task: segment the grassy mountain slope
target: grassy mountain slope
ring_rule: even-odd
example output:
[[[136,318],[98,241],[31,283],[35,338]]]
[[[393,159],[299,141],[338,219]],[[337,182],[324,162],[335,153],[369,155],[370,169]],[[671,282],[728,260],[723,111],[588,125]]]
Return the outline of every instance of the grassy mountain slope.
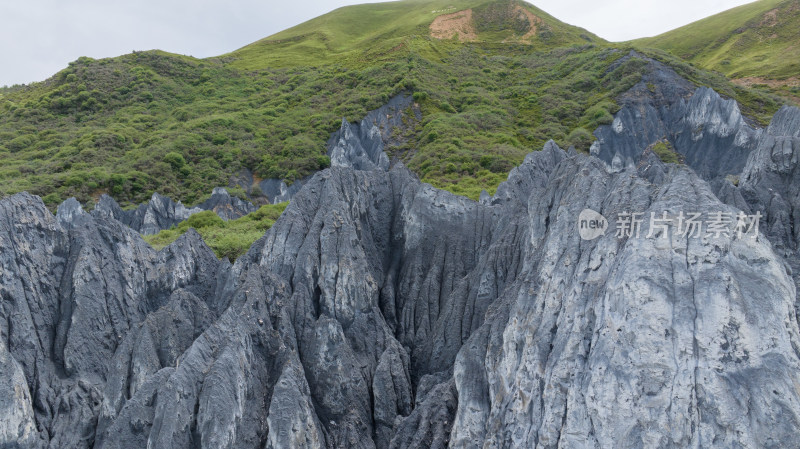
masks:
[[[760,0],[721,13],[654,37],[633,41],[635,45],[657,48],[668,51],[702,68],[718,71],[734,79],[755,77],[776,80],[798,79],[800,75],[800,0]]]
[[[371,63],[380,60],[392,59],[415,51],[424,53],[430,57],[439,54],[434,35],[442,37],[457,34],[455,30],[450,34],[446,30],[452,21],[444,20],[441,28],[432,26],[439,16],[446,18],[470,10],[471,23],[455,20],[475,34],[470,41],[495,42],[514,40],[534,45],[539,49],[603,41],[586,30],[561,22],[529,3],[513,1],[459,0],[404,0],[384,3],[366,4],[344,7],[256,42],[223,57],[235,58],[232,66],[248,70],[279,66],[316,65],[345,60],[348,65]]]
[[[102,60],[81,58],[45,82],[0,92],[0,196],[26,190],[43,197],[51,208],[71,195],[85,203],[107,192],[125,206],[140,203],[156,191],[191,204],[246,167],[259,178],[282,178],[291,182],[329,165],[324,145],[343,117],[355,122],[399,93],[413,93],[423,115],[419,122],[408,123],[400,144],[387,150],[417,173],[423,181],[476,199],[482,188],[492,192],[512,167],[551,138],[566,147],[589,148],[594,127],[609,122],[617,107],[613,99],[639,81],[643,64],[635,58],[610,71],[612,64],[626,53],[628,48],[615,49],[577,28],[565,25],[526,4],[503,1],[466,2],[453,9],[450,2],[409,0],[395,3],[349,7],[286,31],[282,43],[272,37],[229,55],[203,60],[156,51],[136,53]],[[658,55],[691,79],[739,99],[750,113],[760,119],[775,111],[781,102],[755,91],[732,86],[724,79],[699,71],[666,54]],[[442,17],[460,21],[452,36],[432,36],[432,23]],[[471,21],[465,22],[456,14],[470,9]]]

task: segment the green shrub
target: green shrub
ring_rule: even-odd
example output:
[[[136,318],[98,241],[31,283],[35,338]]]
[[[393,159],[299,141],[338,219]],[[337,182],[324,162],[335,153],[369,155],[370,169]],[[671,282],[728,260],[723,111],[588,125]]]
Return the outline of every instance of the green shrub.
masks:
[[[4,145],[12,152],[17,152],[25,149],[33,145],[34,139],[32,136],[26,135],[21,136],[17,137]]]
[[[568,143],[574,147],[579,150],[588,151],[589,148],[594,139],[591,133],[590,133],[585,129],[579,127],[570,132],[569,136],[567,138]]]
[[[220,218],[214,211],[204,211],[192,215],[189,219],[181,223],[177,228],[180,230],[191,228],[198,230],[209,227],[222,227],[225,225],[225,221]]]
[[[226,257],[233,260],[245,253],[255,241],[261,237],[274,223],[286,208],[289,203],[281,203],[273,205],[265,205],[254,212],[238,219],[226,222],[220,218],[212,211],[205,211],[193,215],[188,219],[172,229],[163,231],[155,235],[144,236],[145,240],[155,248],[160,249],[170,244],[190,229],[194,228],[219,258]]]
[[[180,154],[176,152],[169,152],[164,156],[163,161],[167,163],[175,170],[180,169],[186,165],[186,161],[184,157]]]
[[[321,155],[316,157],[317,168],[320,170],[330,167],[331,163],[330,157],[327,155]]]
[[[52,193],[47,195],[42,198],[43,201],[47,207],[52,209],[53,207],[57,206],[63,202],[63,199],[56,193]]]
[[[680,159],[679,155],[675,151],[671,144],[665,140],[660,140],[651,146],[652,151],[665,163],[679,163]]]
[[[433,185],[476,198],[482,189],[493,191],[512,167],[551,138],[563,145],[586,146],[592,138],[585,133],[610,122],[618,107],[613,99],[639,81],[647,62],[635,57],[611,71],[612,64],[628,53],[597,45],[551,49],[545,45],[528,46],[445,42],[417,36],[406,39],[397,51],[375,48],[363,54],[355,52],[320,63],[316,57],[293,59],[290,65],[261,64],[257,70],[239,69],[242,60],[211,59],[201,60],[158,52],[144,52],[98,61],[83,59],[60,73],[54,82],[0,91],[1,172],[21,174],[3,177],[3,194],[26,190],[89,201],[92,191],[103,188],[122,204],[139,204],[156,190],[189,203],[245,168],[261,178],[300,179],[330,164],[323,154],[325,143],[344,117],[355,122],[396,94],[414,91],[421,116],[404,110],[401,128],[394,132],[386,151]],[[722,77],[697,70],[667,54],[652,53],[694,83],[710,86],[742,103],[742,110],[762,122],[782,101],[761,91],[733,86]],[[97,168],[98,172],[80,183],[70,175]]]

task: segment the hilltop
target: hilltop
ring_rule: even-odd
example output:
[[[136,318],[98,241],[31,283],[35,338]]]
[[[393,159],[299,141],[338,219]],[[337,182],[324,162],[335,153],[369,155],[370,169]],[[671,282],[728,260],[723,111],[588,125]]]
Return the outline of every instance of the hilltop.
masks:
[[[788,87],[788,91],[796,96],[800,87],[800,20],[800,0],[760,0],[718,14],[654,37],[632,41],[635,45],[663,49],[704,69],[719,71],[742,84],[766,84],[772,87]]]
[[[538,50],[604,41],[584,29],[563,23],[540,9],[526,2],[510,0],[466,0],[455,2],[448,0],[404,0],[392,2],[356,5],[344,7],[263,39],[224,56],[234,58],[232,65],[237,68],[250,69],[280,66],[317,65],[344,60],[350,65],[391,59],[417,52],[432,58],[443,55],[439,41],[495,43],[519,43],[531,45]]]

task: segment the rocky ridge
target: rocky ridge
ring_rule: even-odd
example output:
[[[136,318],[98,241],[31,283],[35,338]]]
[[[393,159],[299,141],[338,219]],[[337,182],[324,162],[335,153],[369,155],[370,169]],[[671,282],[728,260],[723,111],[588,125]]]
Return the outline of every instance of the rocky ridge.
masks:
[[[647,75],[618,100],[621,107],[611,125],[600,126],[594,133],[596,140],[590,150],[591,154],[611,164],[624,165],[637,165],[645,148],[659,140],[666,139],[685,158],[685,162],[706,180],[738,174],[743,170],[748,157],[758,144],[762,131],[752,126],[741,113],[735,100],[724,99],[712,89],[704,87],[696,88],[664,64],[636,53],[632,52],[616,63],[621,63],[628,58],[635,57],[646,60],[648,67]]]
[[[195,207],[188,208],[179,201],[175,202],[171,199],[155,192],[149,201],[140,205],[135,209],[129,210],[123,210],[113,198],[105,194],[100,197],[92,212],[93,215],[103,215],[116,220],[141,234],[150,235],[172,227],[187,219],[193,214],[208,210],[213,211],[226,221],[238,218],[253,212],[257,209],[253,204],[230,195],[226,188],[215,188],[208,199]],[[82,207],[73,197],[58,206],[59,218],[62,222],[69,221],[74,215],[76,210],[83,211]]]

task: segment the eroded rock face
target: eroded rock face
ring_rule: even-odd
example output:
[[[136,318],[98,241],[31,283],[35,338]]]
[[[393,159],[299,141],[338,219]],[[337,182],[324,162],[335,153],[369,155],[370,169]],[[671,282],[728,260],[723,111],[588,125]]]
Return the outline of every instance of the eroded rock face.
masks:
[[[109,195],[102,195],[97,203],[93,212],[96,215],[102,215],[112,218],[145,235],[156,234],[162,230],[170,228],[187,219],[192,215],[204,210],[198,207],[188,209],[180,202],[175,202],[171,199],[155,192],[149,201],[132,210],[123,210]]]
[[[101,216],[115,219],[141,234],[150,235],[172,227],[187,219],[193,214],[207,210],[213,211],[224,220],[230,220],[237,219],[254,211],[258,208],[251,203],[232,196],[225,188],[215,188],[210,198],[196,207],[187,208],[180,201],[176,202],[169,198],[155,192],[149,201],[132,210],[124,210],[108,195],[102,195],[92,212],[92,216]],[[67,199],[59,208],[59,221],[64,225],[70,226],[69,222],[76,216],[76,210],[81,206],[73,199]]]
[[[742,173],[737,179],[737,185],[727,182],[720,182],[715,186],[718,197],[725,202],[754,214],[761,214],[760,230],[771,242],[777,253],[784,257],[791,269],[796,285],[800,287],[800,166],[800,109],[793,107],[784,107],[774,117],[770,125],[760,138],[756,149],[752,152]],[[800,313],[800,294],[795,306]]]
[[[800,115],[800,109],[785,107],[774,118],[758,146],[749,159],[739,181],[739,190],[753,209],[766,213],[766,231],[778,248],[784,249],[787,255],[797,249],[800,242],[800,223],[797,216],[800,211],[800,171],[799,163],[800,153],[800,129],[793,128]]]
[[[271,204],[275,204],[290,201],[302,188],[309,178],[303,178],[289,185],[285,181],[278,179],[270,179],[264,180],[259,183],[259,187]]]
[[[387,104],[376,110],[369,112],[361,122],[352,124],[343,118],[340,130],[334,133],[328,141],[328,154],[331,160],[331,166],[353,168],[359,170],[388,170],[390,163],[389,159],[384,150],[384,145],[392,139],[392,130],[404,128],[404,115],[416,113],[411,108],[413,101],[410,95],[401,95],[391,99]]]
[[[612,176],[600,162],[587,159],[577,164],[560,164],[546,190],[530,200],[530,244],[524,272],[492,307],[483,326],[460,351],[454,368],[459,404],[451,444],[456,447],[474,447],[485,441],[488,447],[658,447],[760,447],[785,444],[800,424],[796,399],[797,325],[792,306],[795,290],[783,261],[775,255],[766,239],[617,238],[612,232],[594,241],[580,241],[573,218],[586,207],[611,217],[630,210],[674,214],[690,210],[735,212],[719,202],[705,183],[688,169],[673,167],[664,183],[656,186],[628,171]],[[788,412],[765,427],[752,426],[737,404],[751,402],[750,413],[759,415],[774,407]],[[753,317],[759,310],[780,311],[773,324]],[[754,283],[747,274],[761,270]],[[646,222],[642,236],[650,232]]]
[[[3,416],[14,429],[8,429],[3,445],[26,447],[91,447],[96,435],[97,421],[115,355],[129,333],[151,314],[167,304],[172,292],[182,289],[207,301],[213,300],[215,290],[226,269],[195,232],[188,233],[164,251],[157,253],[145,243],[137,233],[115,220],[80,213],[67,229],[47,211],[40,199],[26,194],[18,194],[0,201],[0,303],[3,323],[0,327],[3,348],[0,359],[7,368],[2,371],[2,382],[13,386],[12,413]],[[213,311],[221,309],[218,305],[208,304]],[[36,425],[30,426],[31,409]],[[128,384],[130,373],[126,371],[124,382]]]
[[[612,124],[599,127],[594,133],[598,140],[592,146],[591,153],[610,164],[625,166],[638,164],[646,148],[660,139],[667,139],[679,154],[683,155],[686,163],[705,179],[713,179],[741,173],[750,154],[757,147],[762,131],[751,126],[742,115],[736,102],[730,99],[724,99],[711,89],[704,87],[696,88],[678,75],[670,68],[656,61],[633,52],[624,58],[636,57],[648,61],[647,73],[640,82],[618,99],[621,109],[617,113]]]
[[[592,157],[565,152],[552,142],[527,156],[496,191],[477,202],[423,185],[400,163],[392,169],[384,149],[414,109],[410,97],[398,97],[357,124],[344,123],[328,144],[333,167],[290,185],[272,179],[260,183],[270,201],[293,200],[275,226],[233,265],[218,260],[193,230],[158,253],[139,237],[174,225],[201,210],[211,210],[228,220],[256,209],[219,188],[206,203],[191,209],[158,194],[134,211],[124,211],[107,195],[87,214],[76,200],[63,202],[54,218],[38,198],[19,193],[0,202],[0,447],[194,448],[667,447],[791,447],[800,426],[800,332],[798,325],[800,270],[800,109],[782,108],[765,131],[750,127],[735,103],[706,88],[697,89],[662,64],[650,59],[648,75],[620,99],[622,107],[612,125],[598,129]],[[723,235],[685,236],[675,228],[651,226],[650,216],[723,213],[735,215],[763,213],[759,237],[737,234],[730,222]],[[638,212],[643,218],[640,236],[616,235],[621,213]],[[664,164],[654,151],[654,142],[668,140],[687,165]],[[585,241],[578,230],[580,216],[592,216],[609,228]],[[253,186],[252,174],[243,173],[241,182]]]
[[[224,220],[233,220],[241,217],[253,212],[257,209],[253,204],[236,197],[231,196],[227,189],[219,187],[212,190],[212,196],[197,207],[203,210],[209,210],[214,212]]]
[[[12,447],[174,448],[387,447],[783,447],[793,445],[800,425],[800,335],[794,309],[796,289],[787,264],[765,236],[680,237],[671,228],[663,239],[644,220],[641,237],[617,237],[613,228],[594,240],[582,240],[577,227],[581,210],[592,209],[614,222],[619,213],[739,212],[718,200],[708,183],[688,168],[646,158],[638,167],[612,167],[597,158],[565,153],[552,142],[528,156],[494,195],[479,203],[422,184],[401,165],[389,171],[332,167],[311,178],[268,233],[232,266],[218,260],[192,231],[159,253],[148,247],[134,231],[100,214],[87,214],[67,203],[56,219],[36,197],[22,194],[0,200],[0,359],[2,443]]]

